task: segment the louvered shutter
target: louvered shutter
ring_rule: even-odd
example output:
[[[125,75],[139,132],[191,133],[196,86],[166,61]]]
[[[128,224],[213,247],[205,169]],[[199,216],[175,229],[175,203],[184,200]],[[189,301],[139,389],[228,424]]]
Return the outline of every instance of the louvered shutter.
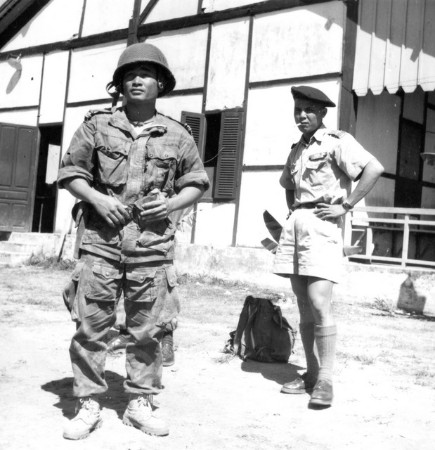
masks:
[[[181,122],[188,124],[191,129],[194,140],[198,148],[199,153],[202,160],[204,155],[204,151],[205,129],[206,131],[205,122],[205,116],[202,114],[190,112],[182,111],[181,116]]]
[[[242,127],[243,111],[222,111],[220,138],[219,139],[219,151],[217,165],[215,186],[214,195],[214,199],[231,200],[236,198],[238,169],[241,150],[240,148]]]

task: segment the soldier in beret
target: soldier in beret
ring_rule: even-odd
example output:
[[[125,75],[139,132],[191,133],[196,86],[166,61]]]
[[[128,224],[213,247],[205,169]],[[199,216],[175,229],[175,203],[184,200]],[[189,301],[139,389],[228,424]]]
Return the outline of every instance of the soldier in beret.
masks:
[[[345,214],[371,190],[384,169],[377,159],[369,153],[348,133],[326,128],[323,123],[328,108],[337,106],[321,90],[308,86],[291,87],[294,103],[294,118],[302,135],[299,141],[293,145],[280,179],[280,184],[284,188],[290,213],[282,232],[275,257],[273,273],[290,278],[292,289],[296,296],[300,315],[300,334],[306,358],[307,370],[302,376],[283,385],[281,392],[290,394],[311,393],[309,407],[327,407],[332,404],[333,396],[332,376],[337,330],[331,307],[333,286],[340,280],[340,269],[343,258],[342,231]],[[355,189],[351,190],[352,182],[358,182]]]

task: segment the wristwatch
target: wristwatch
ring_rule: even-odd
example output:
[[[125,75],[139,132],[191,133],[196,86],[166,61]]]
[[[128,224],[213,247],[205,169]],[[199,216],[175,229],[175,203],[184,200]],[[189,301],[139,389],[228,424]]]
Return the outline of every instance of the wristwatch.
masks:
[[[345,201],[340,205],[345,209],[346,213],[347,212],[353,209],[353,204],[352,206],[349,202]]]

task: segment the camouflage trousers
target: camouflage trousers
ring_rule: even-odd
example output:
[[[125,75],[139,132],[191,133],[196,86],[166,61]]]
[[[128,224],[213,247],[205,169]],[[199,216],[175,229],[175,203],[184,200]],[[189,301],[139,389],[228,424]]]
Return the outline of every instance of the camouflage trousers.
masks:
[[[105,392],[108,388],[104,374],[107,349],[107,333],[116,322],[116,305],[123,294],[127,329],[132,338],[126,349],[126,378],[124,385],[126,392],[141,394],[158,394],[161,390],[162,367],[161,340],[165,331],[173,329],[180,307],[176,289],[176,274],[172,263],[166,261],[135,265],[119,263],[85,252],[79,261],[73,274],[71,282],[65,289],[64,297],[69,299],[72,316],[78,325],[70,346],[70,354],[74,377],[73,393],[77,398]]]

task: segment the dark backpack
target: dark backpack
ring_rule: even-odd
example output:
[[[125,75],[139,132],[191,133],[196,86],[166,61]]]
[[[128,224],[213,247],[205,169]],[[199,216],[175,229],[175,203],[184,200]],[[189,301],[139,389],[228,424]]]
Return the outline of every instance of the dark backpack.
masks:
[[[282,362],[287,363],[293,348],[295,339],[296,333],[282,314],[280,307],[273,304],[271,300],[263,298],[257,298],[249,295],[245,300],[236,330],[230,333],[230,338],[225,347],[225,352],[240,356],[242,360],[250,359],[262,362]]]

